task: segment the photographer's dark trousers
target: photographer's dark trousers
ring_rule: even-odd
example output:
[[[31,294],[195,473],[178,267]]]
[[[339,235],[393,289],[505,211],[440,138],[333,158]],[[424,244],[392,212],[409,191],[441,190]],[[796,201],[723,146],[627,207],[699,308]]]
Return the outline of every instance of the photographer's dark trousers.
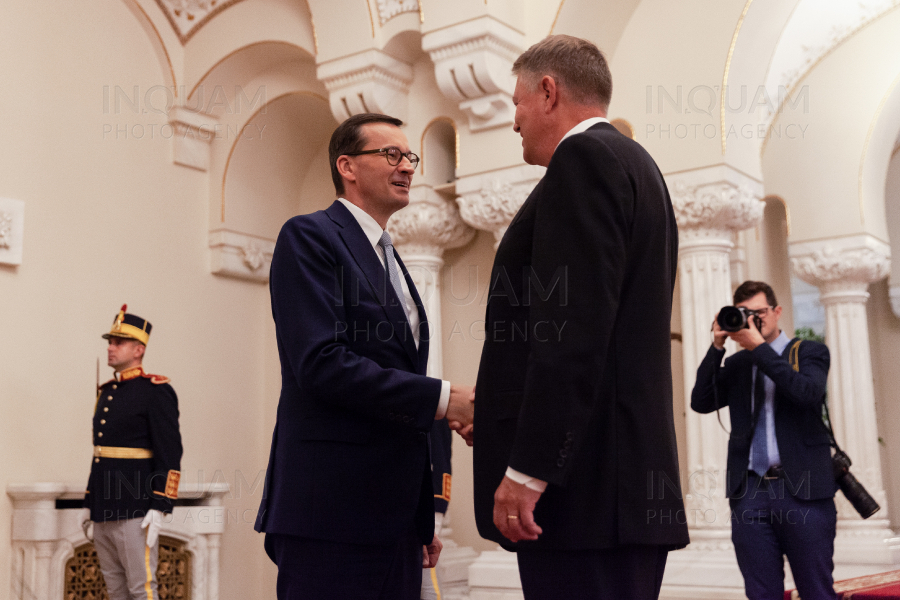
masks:
[[[837,515],[833,498],[814,500],[799,500],[789,493],[789,483],[782,479],[764,479],[750,471],[746,491],[742,496],[731,499],[732,538],[738,563],[745,582],[745,591],[749,600],[782,600],[784,592],[784,575],[783,556],[787,556],[800,598],[828,600],[836,598],[833,586],[833,557]]]

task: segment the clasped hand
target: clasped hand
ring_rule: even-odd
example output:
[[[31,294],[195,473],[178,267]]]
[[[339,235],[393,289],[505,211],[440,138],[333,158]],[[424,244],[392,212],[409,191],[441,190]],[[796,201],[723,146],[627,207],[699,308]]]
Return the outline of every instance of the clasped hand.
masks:
[[[451,385],[451,393],[446,415],[450,428],[458,433],[466,442],[468,446],[473,446],[473,431],[475,388],[466,386]]]

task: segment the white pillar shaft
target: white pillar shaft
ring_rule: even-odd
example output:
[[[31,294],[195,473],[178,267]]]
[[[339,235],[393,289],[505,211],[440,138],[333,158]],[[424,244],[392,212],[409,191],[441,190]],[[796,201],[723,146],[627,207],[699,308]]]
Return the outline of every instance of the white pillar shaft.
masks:
[[[711,341],[710,332],[712,320],[720,308],[731,303],[730,259],[729,252],[733,246],[728,232],[690,231],[682,231],[683,240],[679,258],[679,285],[681,294],[684,380],[686,403],[690,401],[698,367],[709,348]],[[688,407],[686,411],[687,449],[688,460],[687,487],[684,491],[689,525],[693,527],[725,527],[729,524],[727,507],[724,496],[725,469],[727,450],[727,435],[721,428],[717,419],[694,412]],[[729,424],[728,412],[725,408],[720,415],[725,425]]]
[[[880,456],[867,319],[865,303],[869,295],[864,291],[868,284],[861,284],[858,293],[845,295],[823,294],[822,299],[826,314],[826,336],[831,355],[830,383],[828,393],[830,414],[838,443],[853,461],[852,472],[882,507],[882,516],[887,514],[885,495],[880,466]],[[839,509],[842,518],[860,518],[839,493]]]
[[[440,273],[444,261],[438,256],[423,254],[403,254],[403,260],[422,300],[428,320],[429,330],[429,354],[427,370],[427,375],[431,377],[442,378],[443,368],[441,313],[441,296]]]

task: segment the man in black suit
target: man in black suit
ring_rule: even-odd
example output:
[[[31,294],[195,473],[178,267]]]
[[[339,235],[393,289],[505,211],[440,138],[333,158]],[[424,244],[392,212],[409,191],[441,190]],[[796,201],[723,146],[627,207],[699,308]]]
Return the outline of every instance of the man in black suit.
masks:
[[[673,417],[670,348],[671,305],[677,258],[677,229],[666,185],[655,163],[642,147],[613,128],[605,118],[611,92],[611,76],[603,54],[590,42],[558,34],[531,47],[514,63],[516,112],[514,130],[521,134],[525,161],[548,169],[511,223],[498,248],[492,273],[486,319],[486,336],[476,385],[474,459],[476,521],[481,535],[516,551],[526,599],[657,598],[668,551],[689,543],[680,486]],[[659,493],[660,480],[671,486]]]
[[[282,386],[264,493],[255,528],[266,533],[265,550],[279,567],[277,590],[279,600],[338,598],[418,600],[423,567],[434,567],[442,545],[434,534],[434,506],[428,436],[435,420],[445,417],[464,426],[472,421],[471,389],[426,376],[429,332],[422,302],[385,229],[390,215],[409,204],[409,189],[418,157],[411,152],[399,120],[384,115],[366,114],[352,117],[336,128],[329,145],[330,165],[338,199],[328,209],[290,219],[279,234],[273,256],[270,277],[271,300],[282,373]]]
[[[746,594],[750,600],[782,599],[784,591],[783,556],[787,556],[801,598],[833,599],[833,553],[836,530],[836,511],[833,498],[836,491],[829,441],[821,413],[830,361],[827,346],[811,341],[790,340],[778,325],[782,310],[771,287],[764,282],[746,281],[734,291],[734,305],[755,311],[759,321],[749,318],[748,327],[731,334],[722,330],[716,319],[713,323],[713,343],[698,369],[691,400],[691,409],[704,414],[728,405],[731,421],[725,492],[731,503],[732,538],[739,566],[744,577]],[[725,353],[724,342],[729,336],[744,348],[721,363]]]

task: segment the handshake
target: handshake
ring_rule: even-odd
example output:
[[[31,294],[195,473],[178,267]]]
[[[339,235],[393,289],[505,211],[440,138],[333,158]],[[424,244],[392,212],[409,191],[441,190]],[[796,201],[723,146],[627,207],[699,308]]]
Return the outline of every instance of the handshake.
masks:
[[[468,446],[473,446],[473,431],[475,388],[471,387],[451,384],[449,401],[446,413],[446,418],[451,429],[457,432],[466,442]]]

